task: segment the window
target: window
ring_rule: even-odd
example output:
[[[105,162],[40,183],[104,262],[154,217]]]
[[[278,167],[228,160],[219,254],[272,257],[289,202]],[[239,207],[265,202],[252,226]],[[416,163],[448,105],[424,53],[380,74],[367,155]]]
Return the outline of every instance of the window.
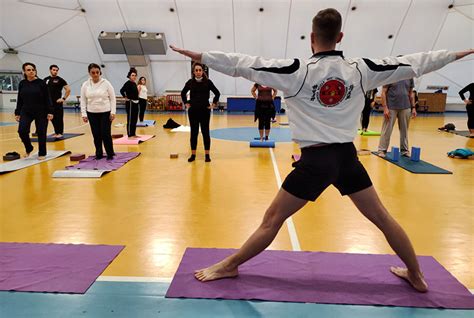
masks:
[[[17,91],[18,89],[19,82],[23,79],[23,75],[20,73],[16,73],[0,72],[0,91]]]

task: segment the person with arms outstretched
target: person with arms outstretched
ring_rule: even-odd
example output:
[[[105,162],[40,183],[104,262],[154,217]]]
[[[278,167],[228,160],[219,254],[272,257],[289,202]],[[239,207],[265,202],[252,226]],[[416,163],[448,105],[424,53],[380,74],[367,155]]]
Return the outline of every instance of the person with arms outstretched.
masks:
[[[196,61],[204,63],[213,69],[233,77],[243,77],[251,81],[283,91],[289,111],[288,116],[293,140],[299,144],[302,153],[301,158],[283,183],[281,188],[265,213],[262,223],[237,252],[209,267],[195,271],[195,276],[200,282],[237,276],[239,266],[260,253],[272,242],[286,219],[298,211],[309,201],[313,201],[332,183],[343,195],[348,195],[362,214],[372,222],[382,231],[391,247],[405,264],[406,268],[392,267],[391,272],[406,280],[419,292],[424,292],[428,289],[411,243],[405,232],[385,208],[379,198],[365,169],[359,160],[353,143],[364,102],[364,94],[368,90],[401,80],[416,77],[438,69],[451,62],[474,52],[474,50],[456,53],[445,51],[412,54],[401,57],[389,57],[382,59],[346,58],[341,51],[335,51],[336,44],[342,41],[343,35],[341,31],[342,17],[336,9],[324,9],[314,17],[311,38],[313,56],[308,59],[266,59],[235,53],[225,53],[214,51],[199,53],[171,46],[172,49]]]

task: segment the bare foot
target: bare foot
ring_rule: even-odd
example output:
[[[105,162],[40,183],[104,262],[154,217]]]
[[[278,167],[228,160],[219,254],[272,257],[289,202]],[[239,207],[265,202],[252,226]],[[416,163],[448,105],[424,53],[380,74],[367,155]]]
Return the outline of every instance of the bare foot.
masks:
[[[130,136],[129,139],[137,139],[141,137],[136,135],[134,136]]]
[[[43,160],[47,157],[45,156],[38,156],[37,160],[38,159],[39,160]]]
[[[61,138],[64,136],[62,134],[58,134],[53,137],[57,138]]]
[[[23,155],[23,158],[27,158],[31,156],[29,155],[32,153],[25,153],[27,154]]]
[[[207,268],[202,269],[195,271],[195,275],[194,273],[195,278],[202,282],[216,280],[225,278],[229,278],[236,277],[238,274],[238,269],[236,268],[232,270],[227,270],[224,265],[223,262],[219,262]]]
[[[423,292],[423,293],[428,291],[428,286],[423,277],[422,274],[415,276],[411,274],[408,270],[408,269],[400,267],[393,267],[393,265],[390,269],[392,273],[401,278],[404,279],[409,282],[412,286],[414,288],[419,292]]]

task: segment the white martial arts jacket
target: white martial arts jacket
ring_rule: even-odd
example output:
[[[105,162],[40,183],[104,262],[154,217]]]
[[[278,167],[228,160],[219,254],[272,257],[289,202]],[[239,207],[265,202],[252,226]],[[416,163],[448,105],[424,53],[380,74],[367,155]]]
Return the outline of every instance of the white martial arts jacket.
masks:
[[[454,52],[438,51],[412,54],[399,57],[388,57],[381,60],[361,58],[345,58],[341,51],[332,51],[317,53],[309,59],[267,59],[235,53],[226,53],[211,51],[202,54],[202,62],[211,68],[228,75],[236,77],[243,77],[251,81],[283,91],[288,109],[288,116],[293,140],[303,147],[321,143],[339,143],[352,142],[357,132],[357,128],[364,105],[364,95],[366,91],[380,86],[419,76],[438,69],[455,60],[456,56]]]

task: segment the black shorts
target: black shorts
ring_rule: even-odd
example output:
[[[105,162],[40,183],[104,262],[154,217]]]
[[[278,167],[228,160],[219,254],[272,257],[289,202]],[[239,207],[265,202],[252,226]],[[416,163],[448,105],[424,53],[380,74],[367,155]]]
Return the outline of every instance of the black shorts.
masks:
[[[296,163],[293,171],[288,175],[283,183],[282,188],[291,194],[299,198],[311,201],[315,201],[320,194],[331,184],[335,186],[342,195],[348,195],[366,189],[372,185],[370,178],[362,164],[358,159],[356,150],[353,143],[342,143],[340,144],[333,144],[317,147],[310,147],[302,148],[301,159]]]

